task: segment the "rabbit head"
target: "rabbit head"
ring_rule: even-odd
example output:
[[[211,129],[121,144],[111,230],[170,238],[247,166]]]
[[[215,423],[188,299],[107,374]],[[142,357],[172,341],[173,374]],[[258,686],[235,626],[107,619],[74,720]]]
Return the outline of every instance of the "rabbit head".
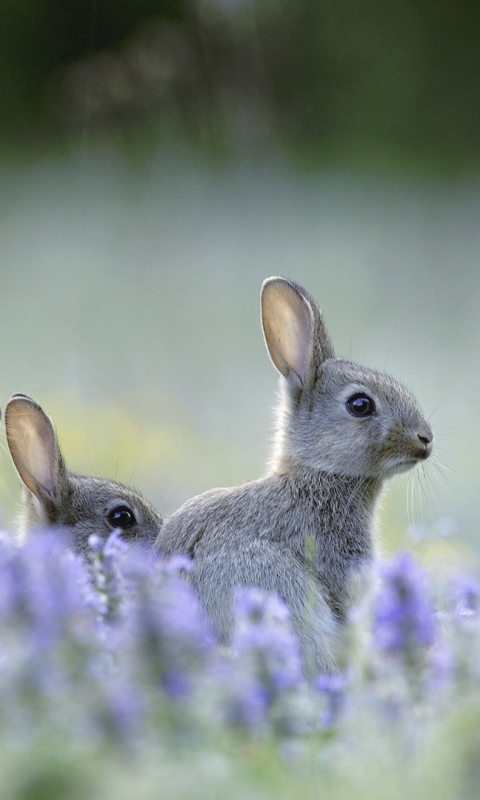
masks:
[[[320,311],[312,297],[296,282],[273,276],[263,283],[261,295],[262,324],[267,348],[273,363],[280,374],[280,398],[277,430],[271,467],[273,473],[289,474],[305,468],[357,478],[384,479],[424,461],[432,453],[433,433],[413,395],[399,383],[387,375],[336,357]]]
[[[106,538],[114,529],[121,529],[126,540],[154,543],[163,521],[161,515],[137,492],[115,481],[73,474],[68,470],[61,452],[53,422],[39,404],[25,394],[17,393],[12,396],[5,408],[5,419],[7,442],[15,467],[22,482],[23,501],[19,521],[20,537],[24,538],[30,531],[53,527],[68,536],[76,552],[85,554],[89,552],[88,538],[93,533]]]

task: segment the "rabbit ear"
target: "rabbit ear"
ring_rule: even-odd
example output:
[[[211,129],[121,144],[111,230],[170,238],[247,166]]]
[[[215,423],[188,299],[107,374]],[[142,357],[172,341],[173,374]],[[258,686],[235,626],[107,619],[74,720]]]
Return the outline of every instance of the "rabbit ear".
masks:
[[[315,350],[318,350],[321,361],[334,356],[333,348],[324,327],[320,312],[310,295],[297,284],[283,278],[273,277],[265,280],[262,287],[261,296],[262,323],[266,344],[271,358],[278,371],[286,378],[293,371],[299,379],[302,385],[306,382],[307,375]]]
[[[59,476],[63,463],[54,426],[52,420],[35,401],[26,395],[18,393],[12,396],[5,409],[5,419],[7,442],[14,464],[23,483],[43,505],[54,502],[57,492]]]

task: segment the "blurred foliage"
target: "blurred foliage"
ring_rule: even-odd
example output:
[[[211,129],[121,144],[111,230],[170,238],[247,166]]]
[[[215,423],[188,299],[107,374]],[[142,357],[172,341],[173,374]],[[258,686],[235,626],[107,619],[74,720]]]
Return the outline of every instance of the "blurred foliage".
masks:
[[[409,749],[400,746],[398,725],[380,728],[366,725],[362,735],[356,737],[347,755],[321,739],[314,739],[309,748],[297,748],[292,744],[265,739],[247,740],[243,737],[225,734],[212,740],[209,746],[200,747],[193,740],[188,752],[183,748],[166,750],[158,740],[155,748],[144,746],[131,753],[110,747],[99,749],[94,739],[90,745],[79,746],[68,739],[43,730],[43,740],[29,747],[4,746],[1,757],[2,797],[8,800],[58,800],[69,797],[74,800],[129,800],[133,796],[139,800],[156,800],[160,794],[166,800],[240,800],[247,798],[253,800],[316,800],[320,796],[326,800],[402,800],[407,796],[413,800],[469,800],[478,797],[478,749],[479,711],[478,697],[467,701],[445,715],[444,723],[431,733],[429,741],[420,749],[414,741]]]
[[[32,164],[3,169],[0,190],[0,381],[2,409],[13,391],[24,391],[36,398],[54,418],[67,461],[73,470],[132,482],[166,515],[192,495],[217,486],[235,485],[263,474],[268,453],[277,378],[264,346],[259,321],[258,294],[263,278],[277,273],[292,276],[309,289],[321,304],[337,353],[394,375],[411,387],[434,427],[438,443],[426,475],[398,476],[388,487],[381,522],[381,537],[387,551],[417,545],[406,532],[413,520],[426,523],[419,546],[432,541],[436,521],[453,516],[458,532],[440,544],[454,550],[465,537],[478,549],[480,421],[476,412],[480,375],[475,365],[480,345],[478,326],[480,275],[478,268],[480,195],[478,181],[410,181],[377,176],[369,180],[324,171],[305,175],[271,162],[210,170],[201,159],[178,162],[167,149],[154,157],[142,176],[131,171],[113,149],[85,147],[80,158],[56,154]],[[19,484],[7,451],[0,463],[0,506],[9,525],[18,503]]]
[[[0,7],[0,108],[4,146],[59,142],[86,133],[120,136],[123,142],[187,138],[198,150],[214,155],[262,154],[275,143],[296,155],[322,161],[356,158],[360,162],[414,162],[450,170],[477,161],[480,137],[480,49],[480,7],[468,0],[429,2],[425,0],[368,0],[360,5],[350,0],[267,0],[86,0],[2,0]]]
[[[424,509],[427,522],[419,548],[429,545],[434,520],[452,516],[476,546],[478,525],[478,422],[475,411],[480,382],[475,364],[478,350],[478,139],[480,134],[479,49],[480,8],[470,3],[366,0],[361,6],[346,0],[127,0],[0,0],[1,287],[0,299],[2,407],[15,389],[30,392],[52,413],[71,469],[131,481],[167,514],[190,495],[218,485],[236,484],[260,475],[266,459],[275,379],[264,350],[258,320],[258,290],[266,274],[289,274],[305,284],[321,302],[339,352],[393,372],[413,387],[427,413],[441,405],[434,423],[442,469],[431,468],[433,487],[416,485],[413,499],[406,479],[390,486],[382,519],[389,550],[404,544],[406,528]],[[452,181],[374,177],[367,170],[386,163],[446,173],[468,168],[474,176]],[[0,466],[1,523],[10,522],[18,501],[18,483],[7,453]],[[288,156],[329,167],[301,174]],[[361,177],[329,169],[337,164],[366,168]],[[205,156],[231,159],[224,169],[213,169]],[[439,545],[444,551],[458,547],[458,535]],[[125,152],[146,168],[133,172]],[[7,162],[19,154],[30,163]]]
[[[470,2],[301,0],[0,0],[0,140],[3,156],[38,158],[38,150],[81,144],[84,159],[78,168],[48,159],[27,173],[3,171],[1,245],[2,406],[12,391],[24,389],[39,399],[55,420],[66,459],[71,469],[132,482],[166,514],[192,493],[253,478],[263,470],[275,375],[268,365],[258,326],[257,292],[265,275],[285,273],[305,282],[325,308],[338,349],[381,367],[393,348],[392,370],[410,381],[428,411],[451,390],[454,482],[429,498],[412,497],[407,476],[389,487],[382,515],[382,539],[387,550],[408,546],[439,572],[464,568],[478,546],[478,370],[472,368],[478,352],[478,184],[384,185],[337,185],[324,173],[300,185],[297,174],[247,169],[210,183],[195,156],[256,159],[285,152],[309,164],[412,165],[435,173],[478,168],[480,128],[480,6]],[[15,742],[0,753],[0,776],[5,798],[108,797],[162,797],[315,798],[321,791],[330,798],[471,798],[478,790],[479,705],[466,697],[464,706],[450,708],[419,757],[397,758],[397,726],[381,731],[365,725],[346,755],[328,761],[316,742],[309,754],[281,745],[223,737],[199,753],[161,758],[157,747],[132,755],[58,741],[49,733],[28,756]],[[117,144],[130,153],[150,146],[167,146],[144,187],[126,178],[116,160]],[[12,520],[20,485],[6,450],[0,464],[1,525]],[[179,170],[171,168],[171,147],[188,141],[195,157]],[[458,535],[449,536],[447,513],[459,517]],[[425,525],[412,525],[422,501],[427,508]],[[89,148],[97,139],[108,143],[106,148]]]

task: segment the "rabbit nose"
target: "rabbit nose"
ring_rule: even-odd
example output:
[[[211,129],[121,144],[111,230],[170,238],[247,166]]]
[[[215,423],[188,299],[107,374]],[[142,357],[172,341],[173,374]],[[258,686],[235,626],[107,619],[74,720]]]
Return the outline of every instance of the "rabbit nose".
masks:
[[[421,457],[426,459],[431,453],[433,448],[433,444],[434,436],[430,431],[427,435],[421,434],[417,434],[419,440],[422,444],[424,448],[423,452]]]

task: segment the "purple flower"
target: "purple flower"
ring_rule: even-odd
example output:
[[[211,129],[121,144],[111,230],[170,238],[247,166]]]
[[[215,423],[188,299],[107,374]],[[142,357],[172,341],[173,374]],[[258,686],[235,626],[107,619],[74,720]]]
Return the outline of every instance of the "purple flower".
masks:
[[[373,623],[374,641],[377,648],[388,655],[397,656],[409,665],[415,665],[426,649],[433,645],[435,629],[433,618],[433,610],[430,600],[426,575],[423,569],[410,553],[404,553],[385,567],[382,572],[382,584],[376,599]]]
[[[47,647],[54,640],[58,640],[66,631],[72,618],[77,611],[84,611],[86,597],[88,593],[88,574],[83,562],[53,536],[43,536],[37,535],[22,548],[11,546],[7,553],[4,549],[0,561],[0,582],[2,589],[0,596],[0,624],[15,625],[18,630],[29,630],[38,640],[39,647]]]
[[[452,605],[456,618],[462,618],[476,616],[478,611],[480,598],[480,586],[477,580],[470,575],[464,575],[451,580],[449,588],[449,598]]]
[[[479,612],[480,598],[480,585],[475,577],[467,575],[458,575],[450,579],[447,589],[447,604],[446,609],[441,615],[442,630],[443,634],[441,644],[448,654],[450,662],[450,682],[452,687],[455,682],[458,689],[473,685],[477,686],[480,679],[480,667],[478,657],[478,651],[480,643],[480,616]]]
[[[223,692],[220,700],[222,719],[228,726],[257,732],[266,730],[269,706],[267,694],[262,683],[255,674],[244,668],[240,667],[235,661],[231,662],[223,661],[224,668],[223,673],[217,669],[216,678],[220,685],[223,683]]]
[[[347,676],[343,674],[325,674],[318,677],[316,683],[316,688],[325,701],[325,709],[320,719],[320,724],[323,730],[330,730],[335,727],[343,710],[349,681]]]
[[[130,625],[141,668],[157,686],[161,686],[172,699],[183,700],[190,697],[196,674],[200,672],[215,643],[210,627],[190,586],[177,574],[180,568],[183,572],[188,564],[176,560],[174,564],[158,561],[149,580],[142,580],[138,586],[138,597]]]
[[[263,684],[265,692],[273,699],[281,692],[295,687],[302,679],[302,666],[298,643],[288,624],[289,614],[288,609],[277,596],[264,593],[257,589],[238,589],[236,596],[236,617],[235,628],[231,646],[233,651],[240,658],[251,659],[257,674]]]
[[[229,658],[223,662],[223,669],[219,673],[225,689],[223,701],[224,716],[228,724],[258,731],[268,726],[268,718],[274,706],[304,683],[298,643],[288,624],[288,609],[276,596],[267,594],[257,589],[239,589],[236,594],[235,615],[235,625]]]
[[[30,704],[36,696],[51,697],[68,684],[72,668],[76,674],[88,669],[90,657],[89,651],[96,639],[93,628],[94,620],[87,602],[88,571],[83,561],[72,553],[53,533],[48,536],[37,534],[21,548],[3,543],[0,547],[0,638],[3,651],[0,660],[0,694],[10,702]]]
[[[125,593],[121,570],[121,562],[128,550],[128,544],[121,538],[122,531],[118,529],[113,531],[105,541],[99,535],[91,535],[88,540],[93,553],[93,570],[95,585],[99,599],[99,610],[104,620],[110,622],[118,619],[122,612],[122,607]]]
[[[94,724],[103,737],[116,744],[128,744],[136,739],[141,732],[144,721],[144,717],[141,694],[138,686],[128,680],[128,675],[117,671],[102,677],[98,676],[96,686],[91,688],[90,695],[93,695],[90,713]]]

